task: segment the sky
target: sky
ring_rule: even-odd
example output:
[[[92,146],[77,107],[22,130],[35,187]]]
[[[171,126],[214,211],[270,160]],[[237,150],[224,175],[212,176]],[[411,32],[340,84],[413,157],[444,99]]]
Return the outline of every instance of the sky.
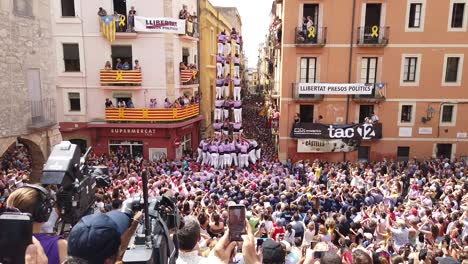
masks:
[[[267,33],[270,20],[270,15],[272,3],[273,0],[209,0],[214,6],[237,7],[242,21],[242,31],[245,53],[248,59],[248,63],[249,67],[256,68],[258,57],[258,48],[260,43],[264,42]]]

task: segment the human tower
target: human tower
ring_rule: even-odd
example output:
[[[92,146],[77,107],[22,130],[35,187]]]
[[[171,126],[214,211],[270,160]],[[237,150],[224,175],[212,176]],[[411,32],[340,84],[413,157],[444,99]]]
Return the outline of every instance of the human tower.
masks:
[[[230,36],[223,30],[217,37],[216,73],[217,77],[216,81],[214,121],[212,125],[214,132],[214,138],[204,139],[199,144],[197,161],[215,168],[228,168],[232,166],[246,167],[260,159],[261,151],[257,141],[243,137],[242,120],[241,80],[240,71],[240,56],[242,38],[233,27]]]

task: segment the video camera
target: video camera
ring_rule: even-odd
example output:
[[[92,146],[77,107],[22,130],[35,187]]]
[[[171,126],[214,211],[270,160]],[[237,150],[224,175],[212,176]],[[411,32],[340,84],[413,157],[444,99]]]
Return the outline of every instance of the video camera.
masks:
[[[162,196],[149,200],[147,186],[148,185],[147,172],[143,171],[142,175],[143,181],[143,202],[140,197],[126,200],[123,204],[122,209],[123,213],[132,214],[136,211],[144,210],[144,225],[139,225],[136,232],[129,243],[129,247],[125,253],[123,259],[123,263],[148,263],[175,264],[178,256],[178,242],[176,234],[179,228],[182,228],[184,224],[180,216],[176,202],[171,192],[167,192]],[[171,240],[171,233],[174,234]]]
[[[56,226],[61,223],[62,227],[60,233],[63,234],[65,224],[73,225],[83,216],[87,214],[91,211],[95,201],[95,194],[96,188],[109,186],[110,184],[107,173],[107,168],[103,167],[89,167],[86,163],[91,147],[89,147],[83,157],[80,157],[80,150],[78,146],[68,141],[63,141],[54,147],[51,154],[44,167],[41,180],[41,184],[46,185],[57,185],[58,189],[57,194],[57,205],[60,211],[59,220]]]

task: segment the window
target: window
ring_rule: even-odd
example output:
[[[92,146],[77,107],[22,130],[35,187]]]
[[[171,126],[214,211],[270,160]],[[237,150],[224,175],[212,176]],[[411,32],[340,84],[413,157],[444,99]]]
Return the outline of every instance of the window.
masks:
[[[405,59],[404,66],[404,70],[403,81],[406,82],[415,82],[416,80],[416,76],[417,64],[418,58],[416,57],[406,57]]]
[[[33,17],[33,0],[14,0],[14,14],[25,17]]]
[[[75,17],[75,9],[74,0],[61,0],[62,16],[63,17]]]
[[[112,57],[113,69],[116,70],[117,60],[120,59],[122,64],[123,63],[128,62],[130,70],[131,69],[133,69],[132,48],[132,46],[118,45],[112,45],[111,48],[112,55],[110,56]]]
[[[191,142],[192,135],[190,132],[182,137],[181,146],[184,153],[188,153],[188,152],[192,151],[192,140]]]
[[[452,8],[451,20],[450,22],[451,28],[463,28],[464,26],[464,19],[465,7],[465,3],[453,3]]]
[[[412,123],[413,121],[412,113],[413,109],[413,105],[403,105],[401,106],[400,123]]]
[[[188,48],[182,48],[182,60],[185,64],[186,65],[188,66],[189,65],[189,61],[190,53]]]
[[[421,26],[422,7],[422,3],[411,3],[410,6],[408,24],[408,28],[420,28]]]
[[[69,111],[81,111],[80,97],[80,93],[76,93],[74,92],[72,93],[68,93],[69,103],[70,108]]]
[[[446,64],[445,78],[445,82],[457,82],[458,78],[458,71],[460,59],[459,57],[447,57]]]
[[[300,118],[301,122],[308,123],[313,122],[314,112],[314,105],[301,105],[299,106],[299,110]]]
[[[361,70],[360,79],[361,83],[365,83],[370,84],[376,83],[377,71],[377,64],[378,58],[376,57],[363,57],[361,61]]]
[[[312,83],[316,82],[316,58],[301,58],[300,65],[300,83]]]
[[[370,158],[370,147],[368,146],[359,146],[358,149],[358,160],[361,161],[368,161]]]
[[[65,72],[79,72],[80,70],[79,48],[78,44],[63,44],[63,54],[64,58]]]
[[[215,54],[215,47],[216,41],[214,31],[212,28],[210,31],[210,54]]]
[[[453,105],[444,105],[442,109],[442,122],[444,123],[448,123],[452,122],[453,118],[452,119],[454,107]]]
[[[397,161],[407,161],[409,160],[410,148],[411,147],[399,147],[401,146],[397,147]]]
[[[374,112],[374,105],[359,105],[359,120],[358,120],[360,124],[364,123],[365,119],[371,117],[373,112]]]

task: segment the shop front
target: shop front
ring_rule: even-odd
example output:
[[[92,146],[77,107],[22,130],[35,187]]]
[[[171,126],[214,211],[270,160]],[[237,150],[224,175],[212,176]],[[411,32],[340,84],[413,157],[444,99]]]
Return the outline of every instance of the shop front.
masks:
[[[200,135],[199,132],[200,120],[196,119],[191,122],[184,122],[176,124],[104,124],[92,123],[82,124],[77,126],[73,123],[60,123],[60,129],[64,140],[78,141],[85,142],[87,146],[92,146],[95,153],[99,154],[120,152],[132,156],[142,156],[146,159],[153,160],[158,160],[165,158],[176,160],[180,159],[183,155],[190,154],[197,149]]]

